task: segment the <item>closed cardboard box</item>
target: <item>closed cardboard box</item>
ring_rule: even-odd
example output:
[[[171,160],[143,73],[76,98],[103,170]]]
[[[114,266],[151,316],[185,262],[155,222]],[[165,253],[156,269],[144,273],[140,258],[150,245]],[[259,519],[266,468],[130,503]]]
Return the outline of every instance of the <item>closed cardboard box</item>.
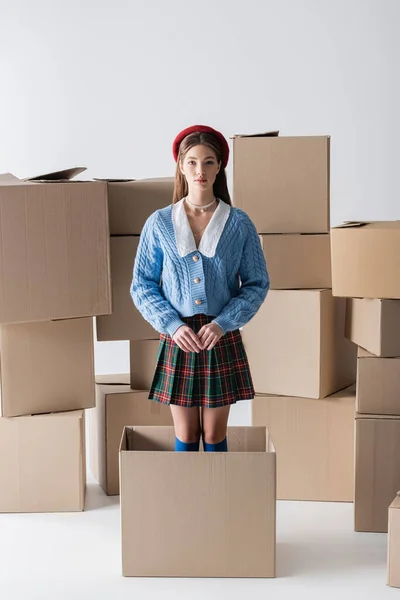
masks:
[[[388,585],[395,587],[400,587],[400,493],[399,491],[389,508],[388,540],[388,577],[387,581]]]
[[[329,136],[299,137],[283,137],[266,134],[257,134],[248,136],[234,135],[233,149],[234,204],[245,211],[253,221],[259,233],[328,233],[330,226],[330,140]]]
[[[400,416],[400,358],[384,358],[376,357],[359,347],[358,354],[357,377],[357,392],[356,409],[358,413],[389,415],[396,415]]]
[[[129,385],[129,375],[125,375],[126,384],[118,383],[96,384],[96,408],[89,411],[90,441],[90,467],[93,474],[107,495],[119,495],[119,477],[118,454],[121,437],[124,426],[131,425],[173,425],[171,412],[169,407],[148,399],[148,392],[132,391]],[[120,376],[104,376],[101,380],[110,382],[121,381]]]
[[[400,487],[400,417],[396,416],[370,415],[356,414],[356,430],[355,487],[355,530],[369,532],[388,532],[388,508]]]
[[[106,184],[101,182],[39,181],[24,181],[0,176],[0,201],[1,223],[0,248],[0,323],[32,322],[109,314],[111,310],[111,297],[109,251],[109,231]]]
[[[277,499],[316,501],[336,501],[353,502],[354,494],[354,427],[355,405],[355,385],[323,399],[312,399],[278,396],[257,396],[252,402],[252,425],[267,427],[274,442],[278,458],[277,481]]]
[[[0,325],[0,358],[1,362],[0,399],[0,413],[5,417],[74,410],[93,407],[95,402],[93,329],[93,318],[87,318],[33,323]]]
[[[335,296],[362,298],[379,298],[400,299],[400,221],[383,221],[381,222],[356,222],[346,223],[331,230],[332,280],[332,291]]]
[[[346,308],[346,336],[354,343],[377,356],[388,357],[395,357],[400,356],[400,301],[396,300],[360,298],[348,298]]]
[[[266,427],[228,427],[228,453],[174,452],[174,427],[127,427],[124,431],[120,448],[122,550],[123,576],[230,577],[275,577],[276,521],[276,461],[274,448]]]
[[[145,222],[150,215],[157,210],[166,207],[172,203],[174,187],[174,178],[156,178],[150,179],[124,181],[108,181],[108,191],[110,222],[110,231],[111,235],[140,235]]]
[[[260,235],[269,275],[271,289],[296,289],[331,288],[331,274],[330,241],[329,234],[315,235],[294,234]]]
[[[0,513],[49,512],[82,511],[84,507],[86,478],[84,410],[70,412],[11,418],[0,418]]]
[[[139,236],[117,236],[111,238],[111,262],[112,284],[112,297],[113,307],[112,314],[96,318],[97,336],[97,341],[139,340],[144,339],[159,339],[159,334],[142,316],[135,306],[130,293],[130,288],[133,276],[133,267],[139,241]]]
[[[156,366],[159,344],[159,340],[145,340],[141,341],[130,341],[130,384],[132,389],[141,390],[145,389],[147,390],[151,388],[152,383]]]
[[[345,313],[345,299],[333,298],[330,290],[271,290],[256,316],[243,329],[243,339],[257,393],[312,398],[323,398],[356,382],[357,347],[344,337]]]

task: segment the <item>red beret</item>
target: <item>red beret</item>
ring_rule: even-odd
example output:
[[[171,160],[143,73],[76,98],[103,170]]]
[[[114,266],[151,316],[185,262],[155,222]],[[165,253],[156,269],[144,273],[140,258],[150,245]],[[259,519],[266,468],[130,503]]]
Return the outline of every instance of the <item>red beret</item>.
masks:
[[[229,146],[227,141],[223,134],[216,130],[211,127],[203,125],[194,125],[183,130],[177,135],[173,143],[173,155],[176,162],[178,160],[179,148],[180,144],[184,138],[190,134],[195,133],[210,133],[214,135],[218,140],[220,144],[221,150],[221,162],[224,169],[227,165],[229,157]]]

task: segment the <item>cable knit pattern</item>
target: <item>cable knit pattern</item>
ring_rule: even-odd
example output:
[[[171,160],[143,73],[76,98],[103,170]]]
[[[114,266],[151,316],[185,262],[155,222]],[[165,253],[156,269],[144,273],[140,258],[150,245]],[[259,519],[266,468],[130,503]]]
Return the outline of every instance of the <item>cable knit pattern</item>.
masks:
[[[246,213],[240,209],[231,207],[228,218],[222,224],[218,242],[213,256],[206,256],[193,246],[193,251],[188,250],[185,256],[179,256],[172,214],[172,205],[154,212],[146,221],[141,234],[133,270],[133,277],[130,292],[135,305],[142,315],[157,331],[171,335],[184,323],[181,318],[202,313],[212,316],[224,333],[242,327],[256,314],[266,297],[269,287],[269,278],[262,248],[255,226]]]

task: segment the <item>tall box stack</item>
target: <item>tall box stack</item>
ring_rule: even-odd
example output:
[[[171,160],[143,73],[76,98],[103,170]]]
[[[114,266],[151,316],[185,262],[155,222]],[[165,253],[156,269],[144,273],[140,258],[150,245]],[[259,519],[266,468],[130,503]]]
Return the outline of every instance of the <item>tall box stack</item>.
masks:
[[[0,429],[0,512],[38,512],[83,510],[86,484],[84,410],[95,405],[93,328],[93,316],[111,313],[111,301],[107,191],[105,183],[69,181],[85,169],[73,169],[22,181],[10,175],[0,176],[0,208],[2,216],[0,266],[0,358],[1,362]]]
[[[400,252],[400,221],[385,222],[347,222],[331,230],[333,295],[347,298],[346,336],[359,346],[357,376],[355,480],[355,531],[388,532],[388,509],[400,486]]]
[[[89,455],[91,472],[107,495],[119,495],[119,447],[124,426],[173,426],[172,417],[170,407],[148,400],[148,391],[132,390],[130,386],[130,373],[118,375],[96,375],[96,407],[89,411]]]
[[[270,277],[270,289],[267,299],[257,314],[243,329],[243,339],[249,361],[257,396],[253,403],[253,424],[268,426],[279,456],[284,456],[278,471],[277,497],[313,500],[352,500],[353,490],[351,474],[343,478],[328,473],[329,461],[321,461],[314,473],[314,481],[308,484],[310,467],[307,456],[298,462],[299,452],[293,440],[307,444],[309,456],[331,456],[331,448],[336,450],[331,468],[338,470],[344,453],[351,470],[355,395],[353,390],[347,390],[343,396],[336,397],[337,392],[354,384],[356,376],[356,349],[345,337],[345,299],[333,298],[331,290],[330,221],[330,138],[326,136],[302,137],[282,137],[274,133],[234,137],[234,203],[249,215],[259,233]],[[332,425],[333,437],[328,441],[315,434],[318,424]],[[305,441],[296,436],[301,423],[314,434]],[[340,446],[343,425],[346,443]],[[295,469],[298,478],[291,477]]]
[[[158,178],[138,180],[107,180],[110,229],[112,296],[113,314],[97,317],[96,322],[98,341],[113,341],[124,340],[130,342],[130,374],[96,376],[96,408],[89,412],[90,440],[90,464],[92,472],[107,495],[119,495],[119,479],[118,460],[119,444],[124,426],[142,426],[173,425],[169,408],[149,401],[148,394],[154,372],[159,341],[159,334],[141,315],[134,305],[130,293],[134,262],[142,229],[148,217],[155,211],[172,203],[174,184],[174,178]]]
[[[154,340],[159,338],[159,334],[141,315],[134,305],[130,295],[130,287],[132,279],[134,262],[141,232],[147,218],[155,211],[171,204],[173,196],[174,182],[173,178],[158,178],[154,179],[115,181],[107,181],[110,229],[112,296],[112,314],[105,316],[100,316],[96,321],[98,341],[139,340]]]

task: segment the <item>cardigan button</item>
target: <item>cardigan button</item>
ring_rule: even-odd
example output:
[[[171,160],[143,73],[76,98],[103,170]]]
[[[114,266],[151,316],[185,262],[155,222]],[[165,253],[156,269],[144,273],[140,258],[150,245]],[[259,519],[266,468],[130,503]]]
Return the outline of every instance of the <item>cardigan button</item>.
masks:
[[[199,259],[198,255],[194,255],[192,259],[193,259],[194,262],[197,262]]]
[[[203,302],[199,299],[197,299],[196,301],[195,299],[195,304],[198,305],[199,305]]]
[[[198,284],[200,282],[200,278],[196,277],[195,279],[194,277],[194,283]]]

